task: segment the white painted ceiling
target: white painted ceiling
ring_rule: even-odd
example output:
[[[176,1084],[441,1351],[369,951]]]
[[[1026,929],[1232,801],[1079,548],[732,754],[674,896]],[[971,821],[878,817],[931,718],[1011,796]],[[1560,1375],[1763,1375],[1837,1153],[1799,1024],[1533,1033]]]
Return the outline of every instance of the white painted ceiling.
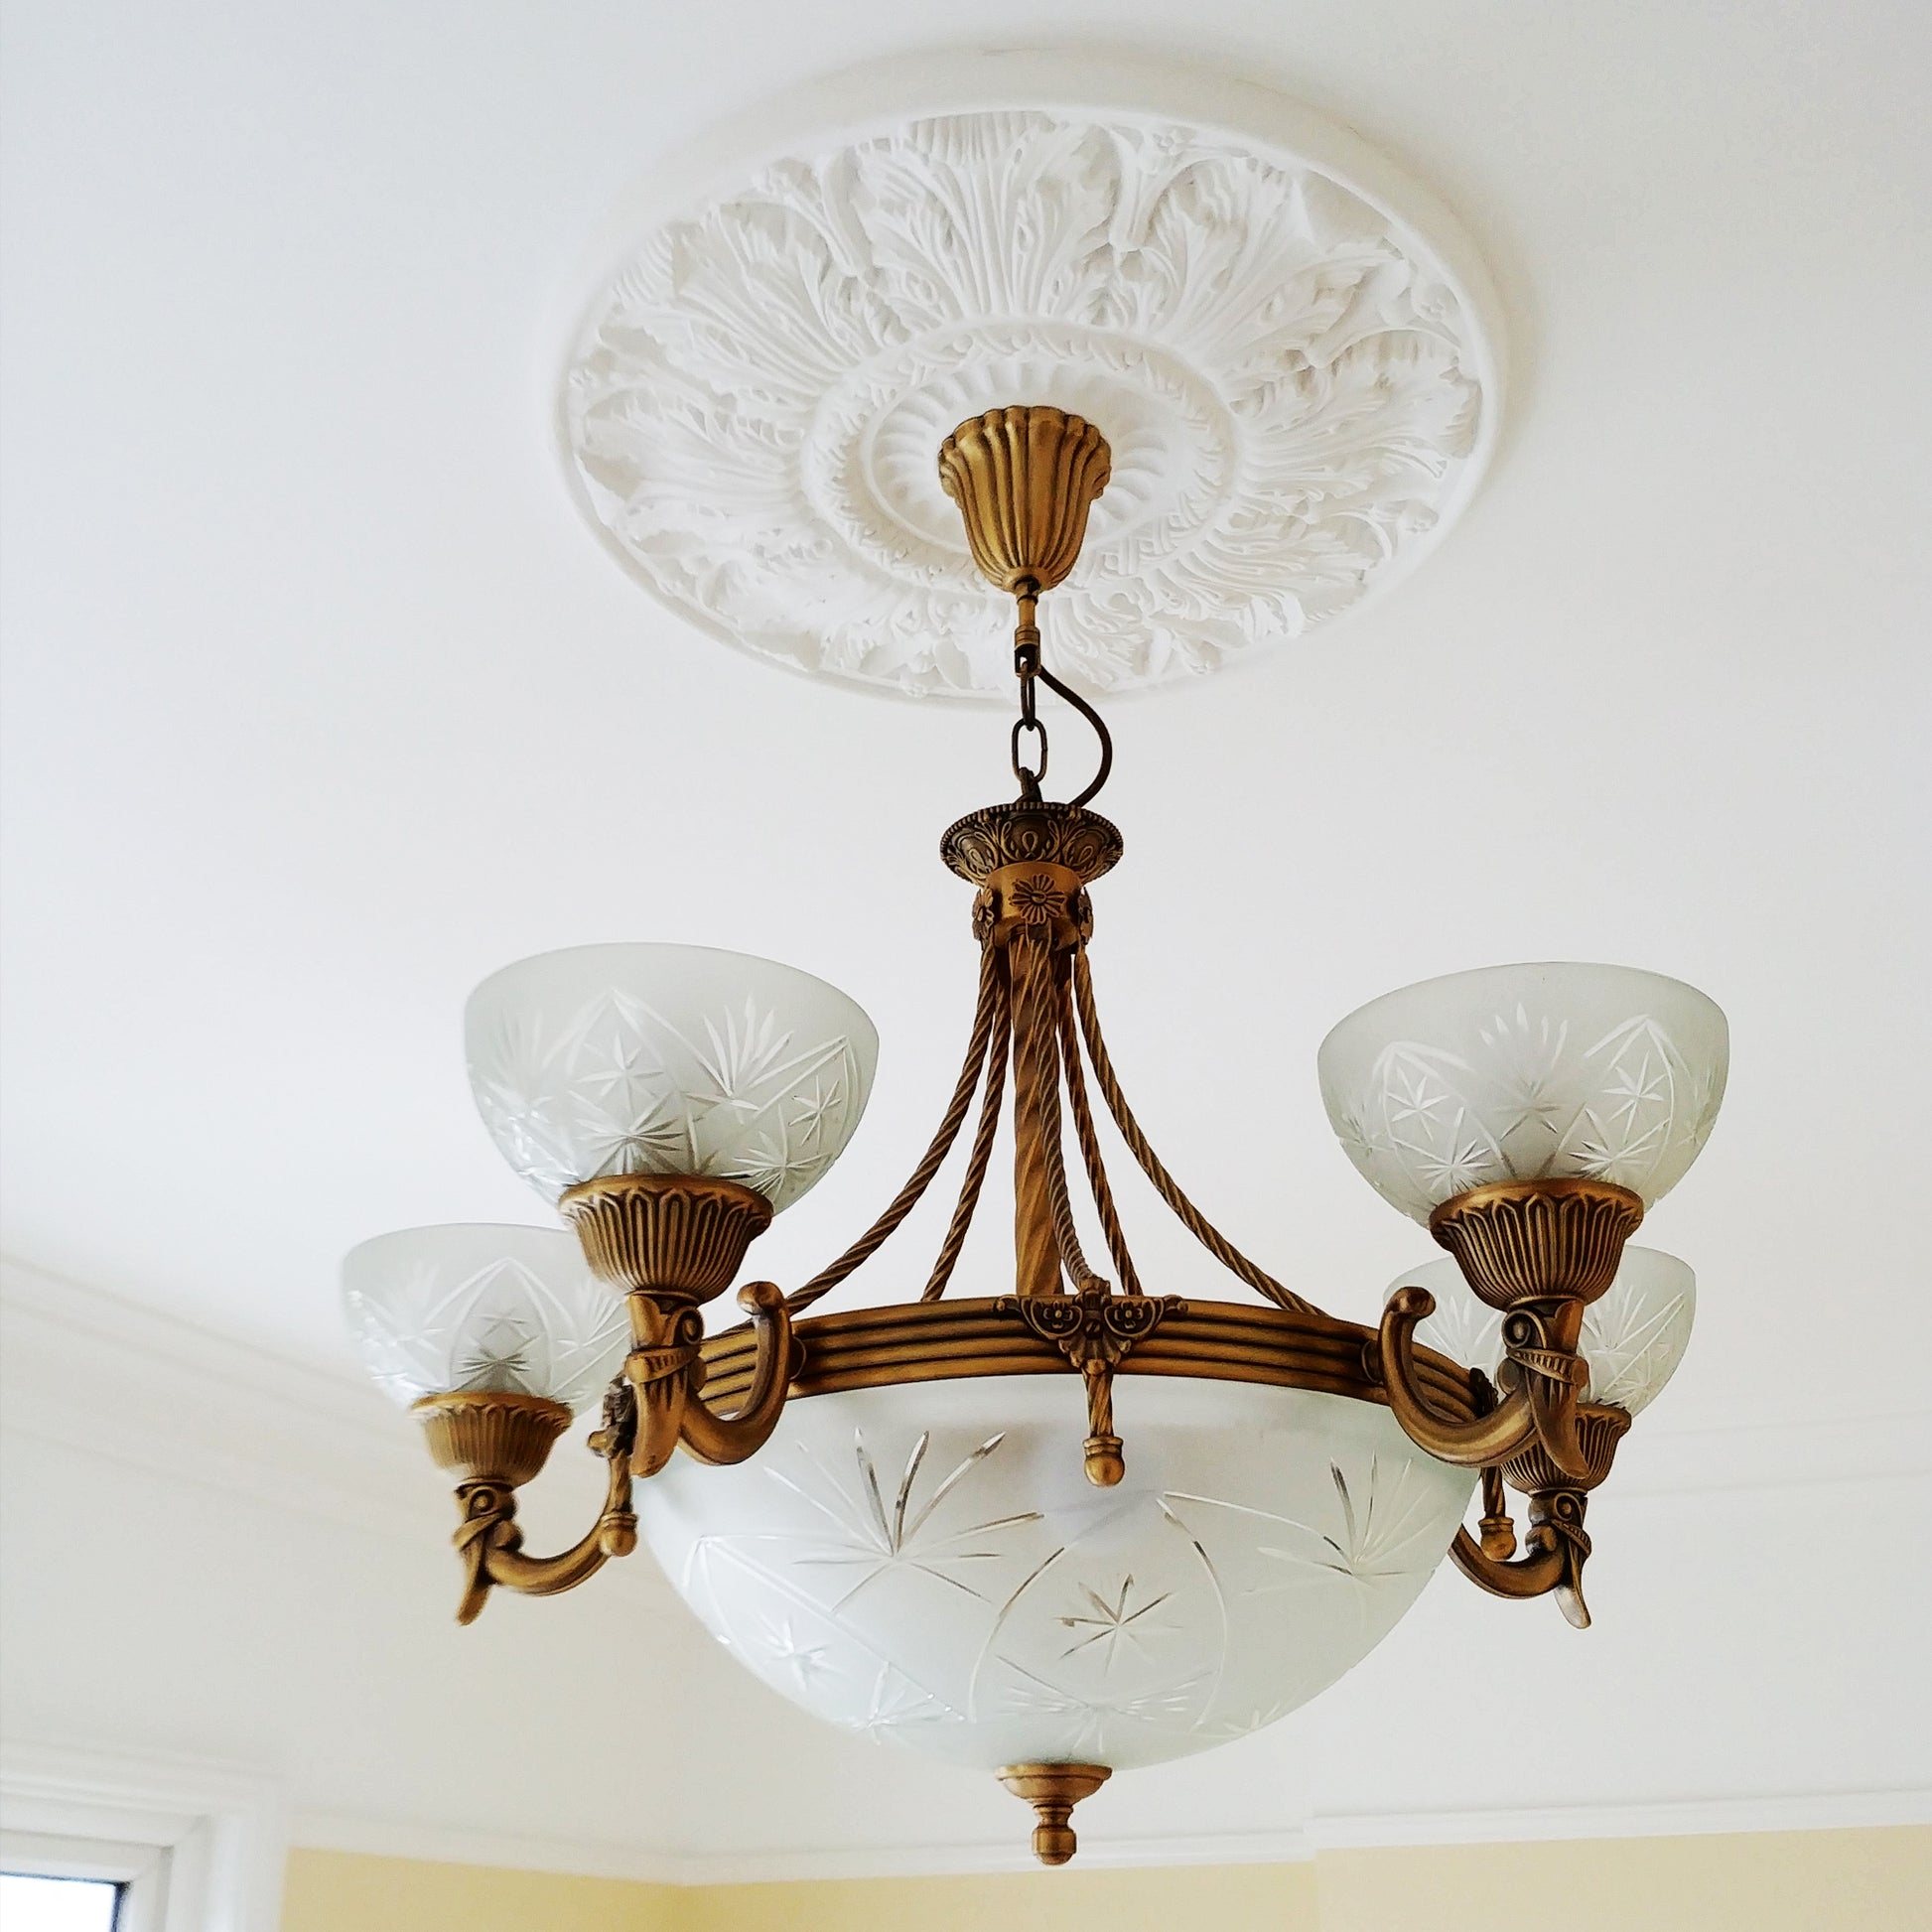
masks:
[[[546,444],[546,384],[582,242],[656,156],[804,76],[877,55],[962,43],[958,10],[913,4],[253,6],[15,3],[6,18],[4,405],[5,1249],[21,1260],[345,1375],[334,1263],[365,1233],[436,1219],[543,1218],[470,1114],[457,1024],[468,987],[520,954],[600,937],[676,937],[782,956],[850,990],[885,1039],[874,1109],[841,1169],[767,1237],[760,1271],[795,1281],[857,1231],[921,1147],[963,1042],[974,969],[965,891],[936,862],[937,831],[1007,789],[1004,724],[986,714],[889,703],[774,673],[680,626],[624,581],[574,517]],[[1930,14],[1913,0],[1720,7],[989,0],[972,12],[978,43],[1138,48],[1274,84],[1355,127],[1444,196],[1485,252],[1513,336],[1509,417],[1493,472],[1449,542],[1373,609],[1253,668],[1114,709],[1119,771],[1105,798],[1129,855],[1097,895],[1096,970],[1120,1066],[1171,1162],[1215,1216],[1298,1289],[1357,1316],[1428,1244],[1352,1175],[1322,1121],[1311,1056],[1328,1023],[1390,985],[1495,959],[1594,957],[1659,968],[1704,986],[1731,1016],[1731,1092],[1709,1153],[1644,1232],[1700,1272],[1700,1332],[1649,1432],[1865,1419],[1924,1408],[1913,1326],[1926,1284],[1918,1117],[1928,1086],[1926,516],[1932,505]],[[1737,1701],[1813,1657],[1827,1599],[1750,1633],[1703,1620],[1700,1593],[1824,1587],[1753,1573],[1752,1537],[1723,1543],[1725,1578],[1687,1581],[1688,1528],[1634,1515],[1650,1634],[1686,1651],[1659,1709],[1710,1686]],[[1169,1819],[1205,1831],[1262,1763],[1304,1752],[1373,1789],[1375,1714],[1489,1614],[1467,1593],[1278,1737],[1157,1775]],[[889,1780],[706,1659],[733,1726],[834,1772],[763,1827],[687,1797],[691,1841],[799,1844],[890,1825]],[[1744,1722],[1680,1760],[1630,1744],[1619,1796],[1778,1785],[1812,1757],[1854,1785],[1870,1752],[1830,1725],[1870,1688],[1850,1660],[1784,1760]],[[1639,1653],[1613,1634],[1580,1665],[1543,1632],[1536,1667],[1587,1671],[1607,1716]],[[1154,1285],[1202,1294],[1207,1278],[1137,1197]],[[844,1298],[909,1293],[926,1248],[891,1248]],[[1496,1763],[1517,1804],[1563,1783]],[[532,1799],[568,1837],[569,1777]]]

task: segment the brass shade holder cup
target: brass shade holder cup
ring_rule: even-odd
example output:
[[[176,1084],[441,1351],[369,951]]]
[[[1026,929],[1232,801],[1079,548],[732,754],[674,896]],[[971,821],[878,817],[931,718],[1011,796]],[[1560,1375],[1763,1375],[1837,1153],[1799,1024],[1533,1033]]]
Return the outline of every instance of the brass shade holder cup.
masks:
[[[426,1441],[434,1462],[466,1483],[490,1483],[514,1490],[540,1474],[557,1440],[569,1426],[572,1414],[566,1406],[542,1398],[513,1392],[466,1391],[427,1395],[411,1406],[425,1426]]]
[[[566,1189],[559,1199],[559,1211],[577,1233],[591,1272],[623,1293],[646,1295],[662,1306],[700,1306],[722,1295],[736,1277],[752,1240],[768,1228],[774,1211],[757,1191],[729,1179],[676,1174],[625,1174],[582,1181]]]

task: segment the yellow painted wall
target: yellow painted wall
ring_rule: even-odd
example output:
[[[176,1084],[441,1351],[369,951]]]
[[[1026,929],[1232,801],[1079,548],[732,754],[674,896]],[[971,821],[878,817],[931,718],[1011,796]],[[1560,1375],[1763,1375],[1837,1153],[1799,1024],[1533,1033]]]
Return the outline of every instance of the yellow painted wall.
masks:
[[[282,1932],[680,1932],[675,1889],[626,1881],[295,1849],[288,1856]]]
[[[1932,1828],[1883,1829],[1385,1850],[1323,1854],[1317,1862],[1320,1932],[1932,1932]]]
[[[1932,1927],[1932,1827],[1878,1830],[1340,1852],[1301,1864],[1047,1872],[683,1888],[309,1851],[290,1854],[283,1932],[1925,1932]]]
[[[692,1888],[677,1932],[1322,1932],[1317,1919],[1315,1867],[1307,1863],[1294,1864],[1049,1871],[915,1879],[879,1879]]]

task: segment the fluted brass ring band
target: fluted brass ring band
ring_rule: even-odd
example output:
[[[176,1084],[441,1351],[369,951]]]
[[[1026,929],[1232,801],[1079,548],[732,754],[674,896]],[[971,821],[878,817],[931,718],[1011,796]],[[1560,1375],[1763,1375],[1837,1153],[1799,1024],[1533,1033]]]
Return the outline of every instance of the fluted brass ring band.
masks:
[[[792,1399],[873,1387],[1013,1374],[1076,1374],[1066,1356],[991,1298],[845,1311],[799,1320],[794,1331],[804,1358],[791,1386]],[[1120,1364],[1121,1374],[1180,1376],[1298,1388],[1382,1404],[1387,1398],[1368,1374],[1363,1351],[1376,1331],[1338,1318],[1266,1307],[1196,1301],[1189,1297],[1184,1313],[1170,1314],[1155,1332],[1137,1343]],[[704,1344],[706,1400],[723,1407],[750,1385],[757,1348],[750,1327],[739,1326],[711,1337]],[[1418,1379],[1436,1406],[1458,1420],[1474,1420],[1476,1410],[1469,1373],[1441,1354],[1418,1348]]]

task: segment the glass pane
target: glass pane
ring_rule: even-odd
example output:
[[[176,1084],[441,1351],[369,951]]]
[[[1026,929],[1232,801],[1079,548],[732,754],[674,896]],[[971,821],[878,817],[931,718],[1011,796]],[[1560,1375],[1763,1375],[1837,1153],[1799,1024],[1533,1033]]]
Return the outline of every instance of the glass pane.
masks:
[[[61,1878],[0,1873],[0,1926],[7,1932],[113,1932],[120,1886],[110,1881]]]

